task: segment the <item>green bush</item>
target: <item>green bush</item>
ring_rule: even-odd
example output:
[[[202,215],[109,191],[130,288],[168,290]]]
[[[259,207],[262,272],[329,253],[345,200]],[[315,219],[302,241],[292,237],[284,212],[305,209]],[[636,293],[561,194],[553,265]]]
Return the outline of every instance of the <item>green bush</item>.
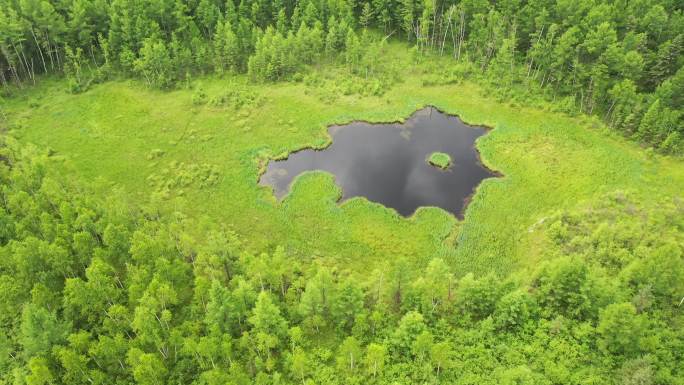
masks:
[[[206,103],[207,101],[207,95],[202,88],[199,88],[195,90],[191,96],[191,100],[193,105],[202,105]]]

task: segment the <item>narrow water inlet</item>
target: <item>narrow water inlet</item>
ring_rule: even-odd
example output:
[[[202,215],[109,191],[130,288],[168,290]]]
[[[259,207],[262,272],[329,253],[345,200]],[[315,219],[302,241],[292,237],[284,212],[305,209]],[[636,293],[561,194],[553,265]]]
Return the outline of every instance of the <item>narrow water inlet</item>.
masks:
[[[434,206],[439,207],[461,218],[468,199],[482,180],[499,175],[482,165],[475,144],[477,138],[487,133],[486,128],[466,125],[457,117],[446,114],[433,107],[427,107],[416,112],[403,123],[380,123],[355,122],[345,125],[333,126],[329,128],[333,144],[322,150],[303,150],[290,154],[286,160],[270,161],[265,172],[260,178],[259,184],[271,186],[276,197],[281,198],[287,194],[294,178],[306,171],[321,170],[333,174],[343,193],[342,200],[360,196],[394,209],[402,215],[409,216],[420,206]],[[434,152],[447,153],[451,158],[451,165],[445,170],[430,165],[426,160]]]

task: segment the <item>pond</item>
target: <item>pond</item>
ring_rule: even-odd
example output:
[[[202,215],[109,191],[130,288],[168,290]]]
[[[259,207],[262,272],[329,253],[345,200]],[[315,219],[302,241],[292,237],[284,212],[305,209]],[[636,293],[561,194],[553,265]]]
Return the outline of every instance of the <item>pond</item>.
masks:
[[[488,132],[484,127],[470,126],[463,123],[458,117],[445,114],[433,107],[428,107],[416,112],[403,123],[372,124],[365,122],[357,122],[329,128],[333,143],[323,150],[303,150],[290,154],[287,159],[269,162],[266,170],[260,179],[260,184],[272,186],[275,195],[280,199],[286,195],[294,178],[306,171],[320,170],[332,173],[343,192],[342,200],[360,196],[394,209],[402,215],[409,216],[420,206],[434,206],[439,207],[461,218],[468,200],[481,180],[499,175],[482,165],[475,144],[476,139]],[[444,169],[435,166],[428,161],[431,155],[437,152],[447,154],[450,158],[450,164]]]

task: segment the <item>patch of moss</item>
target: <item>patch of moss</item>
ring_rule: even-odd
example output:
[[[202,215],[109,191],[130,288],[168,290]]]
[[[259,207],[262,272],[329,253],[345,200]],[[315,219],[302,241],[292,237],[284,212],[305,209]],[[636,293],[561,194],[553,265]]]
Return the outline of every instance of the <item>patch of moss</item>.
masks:
[[[427,162],[430,164],[443,170],[444,170],[450,167],[452,163],[451,157],[447,154],[442,152],[434,152],[428,157]]]

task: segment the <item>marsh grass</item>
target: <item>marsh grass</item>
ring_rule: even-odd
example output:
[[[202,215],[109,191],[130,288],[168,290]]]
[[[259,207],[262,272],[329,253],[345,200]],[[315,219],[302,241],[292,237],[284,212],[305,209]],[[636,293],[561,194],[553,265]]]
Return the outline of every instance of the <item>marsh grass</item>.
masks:
[[[450,262],[457,274],[495,272],[505,274],[513,268],[533,263],[541,246],[527,229],[544,218],[614,190],[630,190],[637,201],[679,196],[684,189],[684,163],[676,159],[647,154],[640,147],[604,130],[596,119],[572,117],[543,108],[520,107],[497,101],[486,94],[483,88],[457,76],[468,72],[467,68],[450,69],[437,58],[426,64],[415,64],[407,48],[395,42],[386,59],[402,68],[402,82],[393,84],[378,96],[371,92],[346,92],[342,86],[332,91],[333,99],[313,91],[334,83],[343,84],[348,73],[342,68],[323,66],[314,70],[323,81],[311,86],[303,82],[250,85],[244,76],[201,79],[203,97],[191,88],[164,92],[150,90],[137,82],[115,81],[94,85],[87,91],[76,95],[67,92],[64,82],[49,79],[6,100],[4,108],[11,133],[22,141],[50,148],[68,159],[68,168],[90,180],[105,179],[128,193],[130,201],[143,206],[157,190],[168,192],[161,201],[169,210],[225,223],[238,232],[249,250],[260,251],[279,245],[304,259],[313,258],[364,274],[402,257],[419,267],[436,255]],[[306,173],[294,180],[290,194],[279,202],[268,188],[256,184],[264,161],[304,148],[320,148],[330,142],[327,126],[358,120],[373,122],[401,121],[428,104],[470,123],[494,128],[476,142],[484,165],[506,176],[485,180],[478,188],[461,221],[438,208],[422,208],[406,219],[394,211],[360,197],[338,204],[340,193],[332,175],[321,172]],[[448,71],[449,81],[441,81],[427,66]],[[209,104],[210,99],[229,94],[219,108]]]
[[[445,170],[451,166],[452,162],[451,158],[448,154],[441,152],[432,152],[427,159],[427,162],[432,165],[443,170]]]

